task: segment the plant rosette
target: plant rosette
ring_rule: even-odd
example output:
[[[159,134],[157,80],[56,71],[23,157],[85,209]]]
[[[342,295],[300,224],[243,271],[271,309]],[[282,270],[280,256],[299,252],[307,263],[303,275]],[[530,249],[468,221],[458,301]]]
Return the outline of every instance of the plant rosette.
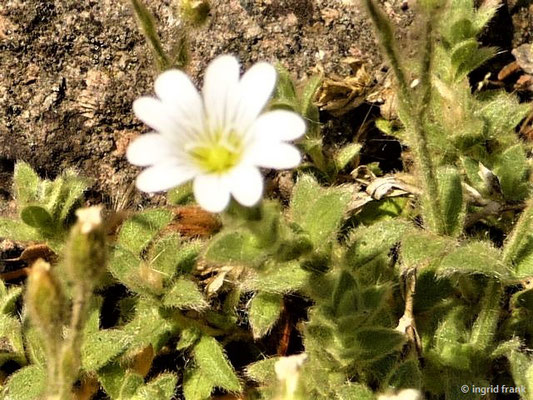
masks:
[[[148,168],[141,172],[136,181],[137,189],[146,192],[165,191],[192,180],[195,199],[201,207],[210,212],[221,212],[228,206],[231,196],[243,206],[252,206],[258,203],[263,193],[263,177],[259,168],[287,169],[299,166],[301,155],[297,148],[288,142],[303,136],[306,128],[304,121],[298,114],[284,110],[276,110],[262,113],[276,84],[276,72],[273,66],[265,62],[256,63],[240,78],[238,61],[234,56],[224,55],[213,60],[206,70],[202,95],[200,95],[187,75],[180,70],[170,70],[161,74],[155,81],[155,92],[157,97],[141,97],[134,102],[133,107],[136,116],[155,131],[140,136],[129,145],[126,156],[131,164]]]

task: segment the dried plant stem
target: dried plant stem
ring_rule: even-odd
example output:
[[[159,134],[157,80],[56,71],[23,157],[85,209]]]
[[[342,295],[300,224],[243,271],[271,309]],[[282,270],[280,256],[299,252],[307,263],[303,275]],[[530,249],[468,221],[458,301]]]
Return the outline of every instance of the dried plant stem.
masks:
[[[396,330],[402,333],[406,334],[411,344],[415,349],[419,358],[422,356],[422,352],[421,341],[416,328],[416,324],[414,314],[414,298],[416,291],[416,268],[408,270],[404,273],[405,294],[405,303],[404,314],[400,319]]]

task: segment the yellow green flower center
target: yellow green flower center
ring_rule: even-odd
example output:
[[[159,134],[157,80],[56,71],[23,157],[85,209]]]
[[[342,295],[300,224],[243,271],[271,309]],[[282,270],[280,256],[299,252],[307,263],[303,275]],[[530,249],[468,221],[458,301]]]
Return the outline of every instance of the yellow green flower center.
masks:
[[[232,133],[228,135],[217,135],[206,142],[198,145],[191,149],[189,153],[198,166],[208,173],[220,173],[228,170],[237,165],[241,158],[242,153],[241,149],[242,145],[239,135]]]

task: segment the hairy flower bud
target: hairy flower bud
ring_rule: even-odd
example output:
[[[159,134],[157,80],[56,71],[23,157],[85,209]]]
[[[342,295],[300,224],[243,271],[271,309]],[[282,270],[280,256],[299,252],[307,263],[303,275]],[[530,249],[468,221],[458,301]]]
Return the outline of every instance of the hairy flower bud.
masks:
[[[49,341],[55,342],[60,340],[65,313],[65,300],[60,285],[51,272],[50,268],[50,264],[39,258],[32,266],[27,286],[26,302],[32,323],[42,332]]]
[[[72,228],[66,251],[66,261],[65,266],[71,282],[88,282],[93,285],[97,284],[104,272],[107,255],[107,251],[105,239],[105,232],[102,225],[101,214],[101,206],[95,206],[77,210],[76,213],[78,220],[74,227]]]

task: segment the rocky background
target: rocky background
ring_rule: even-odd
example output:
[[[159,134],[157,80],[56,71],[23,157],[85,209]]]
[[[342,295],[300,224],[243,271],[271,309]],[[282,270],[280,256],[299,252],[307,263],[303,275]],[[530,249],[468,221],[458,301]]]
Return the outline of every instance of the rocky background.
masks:
[[[148,129],[133,116],[131,104],[138,96],[151,93],[156,72],[150,50],[138,28],[130,3],[126,0],[3,0],[0,4],[0,204],[9,204],[13,166],[16,160],[26,160],[43,176],[52,178],[66,168],[73,168],[93,180],[93,190],[89,197],[115,206],[124,202],[129,192],[137,201],[146,196],[130,189],[138,170],[127,163],[124,156],[127,145],[132,138]],[[371,73],[379,70],[380,60],[370,26],[360,5],[354,0],[212,0],[208,22],[191,33],[189,73],[200,84],[202,72],[209,61],[219,54],[230,53],[237,55],[245,68],[259,60],[280,61],[298,80],[322,70],[326,77],[345,77],[351,74],[350,66],[342,60],[351,57],[369,62]],[[500,24],[486,40],[502,48],[504,64],[512,48],[531,41],[533,22],[533,8],[528,1],[519,0],[503,4],[498,17],[492,24]],[[170,51],[181,31],[177,0],[145,0],[144,4],[153,12],[161,38]],[[414,0],[391,0],[380,2],[398,26],[398,36],[408,40],[405,30],[416,18]],[[341,118],[331,129],[341,135],[353,135],[353,115]],[[2,214],[11,211],[3,206]]]

